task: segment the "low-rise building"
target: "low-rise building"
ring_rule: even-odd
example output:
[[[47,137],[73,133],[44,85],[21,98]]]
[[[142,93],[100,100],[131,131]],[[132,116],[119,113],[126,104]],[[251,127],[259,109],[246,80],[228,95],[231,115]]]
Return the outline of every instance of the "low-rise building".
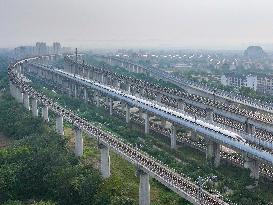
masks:
[[[257,78],[257,91],[261,93],[272,95],[273,95],[273,76],[271,75],[259,75]]]
[[[244,87],[248,87],[256,91],[257,89],[257,76],[251,75],[246,75],[248,76],[243,75],[239,75],[234,73],[227,73],[229,74],[222,75],[221,78],[221,84],[225,86],[230,86],[238,88]]]
[[[230,86],[238,88],[244,87],[248,87],[260,93],[266,94],[273,95],[273,75],[257,74],[259,75],[238,75],[234,73],[230,73],[221,76],[221,84],[226,86]]]
[[[229,74],[222,75],[221,78],[221,84],[226,86],[230,86],[238,88],[240,88],[244,86],[246,87],[248,83],[247,82],[247,77],[242,75],[238,75],[234,73],[227,73]]]

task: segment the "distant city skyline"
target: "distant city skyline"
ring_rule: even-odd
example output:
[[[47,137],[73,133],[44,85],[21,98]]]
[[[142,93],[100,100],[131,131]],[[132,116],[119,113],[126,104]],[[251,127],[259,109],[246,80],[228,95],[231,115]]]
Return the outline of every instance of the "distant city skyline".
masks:
[[[273,15],[272,10],[273,4],[271,0],[222,0],[190,0],[173,0],[169,1],[159,0],[79,0],[50,0],[46,1],[28,0],[0,0],[0,17],[1,21],[0,40],[0,47],[15,47],[21,45],[32,45],[39,40],[50,44],[56,41],[66,46],[89,48],[126,48],[133,47],[138,48],[142,47],[153,48],[225,49],[244,49],[250,45],[260,45],[266,50],[273,50],[273,30],[272,23]]]

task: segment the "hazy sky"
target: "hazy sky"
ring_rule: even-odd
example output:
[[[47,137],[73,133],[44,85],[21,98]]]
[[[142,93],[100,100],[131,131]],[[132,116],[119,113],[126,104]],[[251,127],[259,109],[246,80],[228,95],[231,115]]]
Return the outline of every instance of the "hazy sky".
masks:
[[[55,41],[59,41],[63,44],[71,46],[102,47],[121,47],[138,46],[200,48],[241,48],[250,44],[273,44],[273,0],[42,0],[0,0],[0,47],[5,47],[16,46],[20,44],[32,44],[37,41],[45,41],[48,43]]]

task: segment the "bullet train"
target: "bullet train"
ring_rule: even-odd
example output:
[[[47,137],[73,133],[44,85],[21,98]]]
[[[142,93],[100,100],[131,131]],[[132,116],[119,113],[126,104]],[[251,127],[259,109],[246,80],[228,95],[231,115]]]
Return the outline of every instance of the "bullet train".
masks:
[[[102,91],[107,91],[116,95],[117,96],[121,96],[143,105],[143,104],[157,110],[173,116],[178,118],[192,123],[198,125],[202,127],[216,132],[220,134],[222,134],[239,142],[244,142],[245,144],[246,140],[237,134],[233,132],[226,130],[202,120],[196,119],[196,118],[176,111],[164,106],[151,101],[148,101],[144,99],[127,94],[119,90],[114,89],[109,86],[100,84],[91,80],[86,79],[78,75],[74,75],[58,69],[51,68],[58,72],[70,77],[76,78],[80,80],[93,85],[98,88]]]

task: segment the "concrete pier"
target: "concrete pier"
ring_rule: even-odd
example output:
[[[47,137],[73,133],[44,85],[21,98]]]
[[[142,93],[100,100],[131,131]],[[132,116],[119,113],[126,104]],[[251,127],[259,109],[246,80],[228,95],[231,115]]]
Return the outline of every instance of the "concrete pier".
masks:
[[[109,105],[109,98],[110,97],[106,96],[105,101],[106,107],[110,106]]]
[[[105,84],[105,78],[103,74],[101,74],[100,78],[100,82],[103,84]]]
[[[82,130],[76,127],[74,131],[75,133],[75,154],[77,157],[81,157],[83,154],[83,143]]]
[[[113,100],[111,97],[109,100],[109,106],[110,114],[112,117],[113,113]]]
[[[183,100],[179,100],[177,101],[178,105],[178,109],[179,109],[184,112],[185,106],[185,102]]]
[[[17,97],[16,96],[16,91],[15,87],[11,81],[9,82],[10,88],[10,93],[13,98]]]
[[[126,119],[126,123],[129,123],[130,121],[130,109],[128,105],[128,104],[125,105]]]
[[[19,90],[15,85],[14,88],[15,89],[14,92],[14,97],[17,102],[19,102],[18,95],[18,90]]]
[[[216,168],[220,166],[220,144],[218,143],[214,143],[214,165]]]
[[[206,109],[206,115],[207,113],[206,117],[206,120],[209,122],[213,123],[213,113],[214,113],[212,109]]]
[[[36,99],[32,99],[31,103],[32,107],[31,110],[32,108],[32,113],[34,117],[38,117],[38,109],[37,100]]]
[[[212,141],[210,140],[208,140],[207,145],[206,156],[207,160],[212,161],[213,161],[214,167],[219,167],[220,163],[220,144]]]
[[[71,84],[68,82],[68,93],[69,97],[73,97],[73,94],[72,89],[73,89]]]
[[[114,85],[116,89],[120,89],[120,82],[118,81],[116,81]]]
[[[96,107],[99,107],[100,106],[100,102],[98,92],[95,92],[94,95]]]
[[[23,103],[23,94],[19,88],[17,88],[17,99],[19,103]]]
[[[172,126],[171,130],[172,128],[171,133],[171,149],[176,149],[176,143],[177,135],[176,137],[177,129],[176,125],[172,125]]]
[[[156,101],[160,103],[161,103],[161,101],[163,94],[161,93],[157,93],[156,97]]]
[[[139,182],[139,205],[150,205],[150,190],[149,175],[140,169],[137,170],[137,174],[138,176],[140,181]]]
[[[77,85],[75,83],[74,88],[74,97],[77,98]]]
[[[255,179],[258,180],[259,178],[259,163],[258,161],[247,156],[245,156],[245,158],[244,167],[250,169],[250,177]]]
[[[17,65],[17,70],[16,68],[17,74],[17,75],[20,79],[22,71],[21,65]]]
[[[28,93],[24,93],[23,95],[24,107],[28,110],[30,110],[29,96]]]
[[[206,157],[207,161],[208,159],[212,159],[214,155],[214,152],[213,141],[208,140],[206,150]]]
[[[129,94],[131,93],[131,85],[129,84],[126,85],[127,88],[126,89]]]
[[[253,130],[254,126],[248,122],[248,119],[245,124],[246,124],[245,127],[246,125],[246,130],[245,130],[247,134],[252,134],[250,135],[254,134],[254,128]]]
[[[102,176],[104,179],[110,177],[110,162],[109,147],[106,146],[102,144],[99,145],[101,156],[101,172]]]
[[[87,76],[86,77],[87,79],[91,79],[90,73],[91,73],[89,69],[87,69]]]
[[[144,129],[145,133],[145,134],[149,134],[149,118],[148,113],[143,113],[143,115],[145,126],[145,131]]]
[[[47,122],[49,121],[48,112],[48,107],[47,106],[43,106],[42,109],[42,116],[44,121]]]
[[[88,100],[87,94],[87,90],[88,89],[84,88],[84,94],[83,98],[84,96],[84,101],[87,102]]]
[[[56,122],[56,130],[58,134],[63,135],[64,135],[63,120],[63,118],[60,114],[58,117],[57,115]]]

